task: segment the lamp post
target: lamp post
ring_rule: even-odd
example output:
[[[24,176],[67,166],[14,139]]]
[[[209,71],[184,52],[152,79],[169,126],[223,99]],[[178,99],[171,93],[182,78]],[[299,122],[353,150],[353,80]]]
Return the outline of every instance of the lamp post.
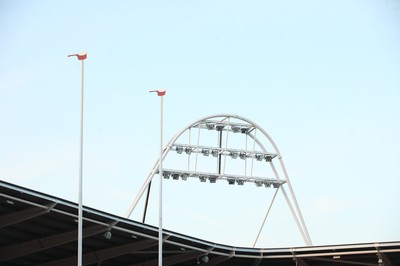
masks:
[[[83,106],[84,100],[83,102],[84,96],[84,61],[87,57],[87,53],[80,53],[68,55],[68,57],[76,56],[79,61],[81,61],[81,75],[80,108],[80,135],[79,158],[79,179],[78,206],[79,204],[78,211],[78,258],[77,265],[82,266],[82,231],[83,227],[82,210],[82,200],[83,196],[82,189],[83,157],[83,110],[84,104]]]
[[[166,93],[167,92],[163,89],[159,89],[161,90],[153,90],[149,92],[157,92],[157,94],[160,98],[160,146],[159,167],[159,218],[159,240],[158,261],[158,266],[162,266],[162,250],[163,252],[162,246],[163,242],[162,229],[162,178],[163,180],[162,173],[162,166],[163,144],[163,97]]]

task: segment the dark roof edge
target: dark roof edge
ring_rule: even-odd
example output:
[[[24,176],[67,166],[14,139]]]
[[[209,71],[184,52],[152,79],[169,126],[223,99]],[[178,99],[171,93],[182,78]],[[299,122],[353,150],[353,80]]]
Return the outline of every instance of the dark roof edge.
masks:
[[[166,242],[179,246],[215,254],[226,256],[257,258],[277,258],[329,256],[358,254],[383,253],[400,252],[400,241],[350,244],[298,247],[276,248],[261,248],[239,247],[215,243],[167,230],[163,230],[166,237]],[[83,211],[87,213],[93,214],[114,222],[110,223],[106,223],[85,217],[84,219],[99,224],[112,226],[116,230],[125,231],[151,238],[158,239],[157,236],[153,236],[149,234],[145,234],[130,230],[127,226],[139,227],[145,229],[154,233],[158,232],[158,227],[142,223],[122,217],[104,212],[96,209],[84,206]],[[29,195],[33,197],[43,199],[54,203],[57,205],[63,205],[77,210],[79,204],[69,201],[43,193],[10,183],[0,180],[0,186],[13,191]],[[0,193],[1,195],[14,200],[19,200],[29,204],[45,208],[50,208],[46,205],[41,205],[35,202]],[[76,216],[76,214],[66,212],[53,207],[50,210],[72,216]],[[187,242],[193,243],[190,246]]]

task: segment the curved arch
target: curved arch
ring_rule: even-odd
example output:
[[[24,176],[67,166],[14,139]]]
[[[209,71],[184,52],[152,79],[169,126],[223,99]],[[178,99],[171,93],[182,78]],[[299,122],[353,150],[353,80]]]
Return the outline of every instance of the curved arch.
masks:
[[[274,147],[275,151],[278,155],[279,156],[281,156],[279,150],[276,145],[275,143],[268,133],[260,126],[254,122],[249,119],[246,118],[235,114],[215,114],[217,115],[212,115],[204,117],[193,122],[184,128],[180,131],[172,138],[168,144],[169,145],[178,139],[184,132],[198,123],[209,119],[220,117],[232,118],[239,119],[248,123],[252,125],[256,128],[260,130],[268,139],[273,147]]]
[[[206,175],[211,182],[215,182],[216,179],[226,179],[231,184],[230,180],[236,181],[241,184],[244,182],[255,182],[259,187],[258,183],[267,185],[273,183],[275,188],[282,188],[282,192],[293,217],[306,245],[312,245],[306,226],[282,159],[282,156],[277,146],[269,134],[263,128],[253,121],[247,118],[234,114],[216,114],[203,117],[189,124],[176,133],[164,147],[162,154],[162,162],[166,158],[169,152],[174,148],[178,153],[182,153],[182,147],[177,145],[177,140],[181,138],[185,132],[189,131],[194,128],[211,130],[207,127],[213,124],[213,129],[220,125],[219,131],[220,143],[219,147],[215,147],[219,155],[224,154],[226,159],[227,154],[232,152],[232,149],[222,148],[221,144],[222,138],[222,131],[226,131],[226,143],[228,140],[228,132],[235,132],[235,127],[245,128],[245,135],[251,138],[254,142],[253,151],[244,150],[245,158],[250,158],[254,161],[257,155],[254,148],[256,143],[261,150],[261,153],[271,168],[274,175],[274,180],[266,178],[242,176],[238,177],[234,177],[218,171],[217,173],[199,173],[196,168],[193,172],[188,169],[183,171],[171,170],[173,174],[182,176],[186,171],[185,176],[199,177],[203,183]],[[140,190],[133,201],[126,215],[127,219],[129,217],[138,203],[154,176],[158,171],[160,159],[158,158]],[[267,140],[274,151],[274,154],[268,152],[265,146],[256,135],[256,130],[260,131]],[[190,154],[194,150],[198,155],[205,149],[211,149],[211,147],[197,146],[190,144],[185,147],[190,149]],[[278,159],[284,179],[281,179],[275,166],[272,159],[276,157]],[[286,183],[288,185],[290,197],[282,185]],[[169,173],[166,169],[163,174]],[[230,123],[232,118],[235,122]],[[197,136],[200,138],[200,131]]]

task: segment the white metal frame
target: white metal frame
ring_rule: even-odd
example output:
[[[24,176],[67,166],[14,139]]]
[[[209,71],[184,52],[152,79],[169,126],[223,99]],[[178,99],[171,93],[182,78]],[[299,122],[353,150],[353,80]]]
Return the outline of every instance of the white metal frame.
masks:
[[[201,154],[202,148],[213,148],[208,146],[194,145],[190,143],[190,130],[189,132],[189,144],[181,144],[177,142],[182,135],[188,130],[197,129],[215,129],[219,125],[219,131],[226,131],[226,143],[228,140],[228,131],[236,132],[240,127],[246,136],[253,140],[253,146],[252,150],[247,148],[247,137],[246,140],[246,149],[228,149],[225,144],[225,148],[220,147],[214,148],[219,154],[224,154],[225,160],[227,155],[232,150],[245,153],[246,158],[251,158],[253,162],[257,154],[261,154],[270,166],[275,178],[263,177],[252,177],[252,166],[250,175],[245,171],[245,176],[231,176],[224,174],[224,171],[217,173],[209,173],[193,172],[182,170],[178,170],[164,169],[165,173],[186,174],[185,178],[188,177],[199,177],[202,175],[206,178],[226,179],[233,178],[247,182],[265,182],[274,181],[276,190],[274,197],[272,199],[258,235],[254,243],[254,247],[260,234],[279,188],[282,192],[296,224],[306,246],[312,246],[312,242],[307,229],[298,203],[296,198],[280,152],[273,140],[264,129],[254,122],[242,116],[230,114],[217,114],[215,115],[207,116],[191,123],[176,134],[163,149],[162,155],[156,162],[135,198],[132,202],[125,216],[129,218],[139,201],[151,182],[155,174],[159,173],[160,162],[164,160],[171,149],[176,151],[178,146],[189,147],[196,155]],[[266,150],[266,143],[262,143],[257,136],[257,132],[261,132],[265,138],[269,141],[269,145],[274,149],[273,153]],[[278,161],[281,170],[279,174],[274,162],[275,157]],[[242,121],[239,123],[230,123],[230,119]],[[256,144],[262,151],[255,151]],[[288,192],[286,191],[285,184],[288,188]]]

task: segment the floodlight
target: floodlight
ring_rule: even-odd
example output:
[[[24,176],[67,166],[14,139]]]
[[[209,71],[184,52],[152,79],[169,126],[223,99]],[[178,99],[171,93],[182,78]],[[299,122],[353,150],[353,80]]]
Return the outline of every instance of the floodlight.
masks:
[[[255,154],[255,157],[257,161],[262,161],[263,157],[263,154]]]
[[[202,264],[207,264],[209,261],[209,257],[207,255],[203,255],[205,256],[197,257],[197,263],[196,263],[197,265]]]
[[[244,180],[242,179],[238,179],[237,182],[238,185],[243,185],[244,184]]]
[[[162,174],[164,178],[165,179],[169,179],[170,175],[170,173],[168,172],[164,172],[166,171],[162,172]]]
[[[209,261],[209,257],[206,255],[200,258],[201,262],[206,263],[210,262]]]
[[[184,173],[182,174],[181,175],[181,179],[185,181],[186,181],[189,175],[185,173]]]
[[[209,178],[209,182],[212,183],[216,183],[216,181],[217,177],[213,176],[210,176]]]
[[[256,186],[258,187],[262,186],[263,182],[261,181],[255,181]]]
[[[206,177],[204,176],[199,176],[200,182],[206,182]]]
[[[246,159],[247,155],[246,152],[240,152],[239,157],[242,159]]]
[[[264,186],[267,187],[271,187],[272,183],[273,182],[267,181],[265,183],[264,181]]]
[[[265,154],[264,157],[266,161],[267,162],[271,162],[273,157],[271,155],[267,154]]]
[[[227,178],[228,184],[230,185],[234,185],[235,183],[235,179],[233,178]]]
[[[192,151],[192,148],[190,147],[186,147],[185,150],[186,154],[190,155]]]
[[[240,126],[238,126],[232,125],[231,128],[232,132],[236,133],[240,132]]]
[[[207,123],[206,126],[208,130],[213,130],[215,128],[215,124],[213,123]]]
[[[273,187],[275,188],[279,188],[281,184],[279,183],[273,183]]]
[[[240,131],[242,132],[240,133],[247,134],[249,130],[249,128],[247,127],[241,127]]]
[[[176,146],[176,151],[178,154],[182,154],[183,148],[182,146],[178,146],[177,148]]]
[[[179,174],[177,173],[173,173],[171,174],[172,176],[173,181],[174,180],[178,180],[179,178]]]
[[[112,234],[110,230],[108,230],[103,234],[104,238],[106,238],[108,240],[112,238]]]
[[[214,157],[217,157],[219,152],[218,153],[218,149],[213,149],[211,152]]]
[[[238,155],[238,152],[231,151],[229,154],[232,158],[232,159],[236,159]]]
[[[210,150],[205,148],[202,149],[202,154],[205,156],[209,156],[210,152]]]
[[[217,124],[216,127],[217,132],[218,131],[222,131],[225,126],[224,124]]]

